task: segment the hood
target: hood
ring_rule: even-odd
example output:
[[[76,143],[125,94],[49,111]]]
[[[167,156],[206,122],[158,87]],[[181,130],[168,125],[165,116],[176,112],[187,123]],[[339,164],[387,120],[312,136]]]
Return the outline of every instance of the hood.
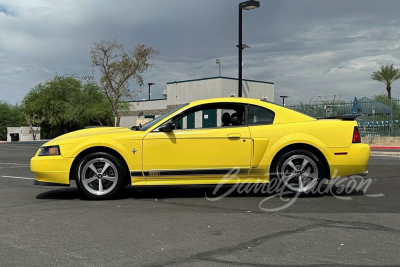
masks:
[[[95,128],[91,128],[87,129],[79,130],[62,135],[53,139],[45,144],[43,145],[60,144],[65,144],[72,143],[80,139],[84,139],[104,136],[105,137],[111,137],[113,138],[119,135],[127,134],[134,135],[135,133],[139,134],[142,132],[137,131],[133,131],[128,128],[118,127],[97,127]]]

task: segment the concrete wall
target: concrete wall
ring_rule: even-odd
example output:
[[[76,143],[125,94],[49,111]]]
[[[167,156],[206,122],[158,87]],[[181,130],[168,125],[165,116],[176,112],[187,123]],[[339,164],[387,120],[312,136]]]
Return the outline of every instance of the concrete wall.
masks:
[[[10,134],[13,133],[18,133],[19,135],[19,141],[34,141],[32,131],[29,126],[22,126],[20,127],[7,127],[7,141],[10,142],[11,142],[11,138]],[[37,127],[33,127],[36,133],[36,140],[40,140],[40,126],[36,131]]]
[[[130,110],[137,113],[138,116],[141,111],[151,110],[162,109],[167,109],[167,99],[163,99],[159,100],[152,100],[138,101],[130,102]]]
[[[168,105],[177,105],[187,103],[196,100],[210,98],[218,97],[222,97],[221,91],[221,87],[222,79],[208,79],[206,80],[197,80],[185,82],[169,83],[167,85],[167,95]],[[229,96],[228,94],[223,96]]]
[[[243,96],[246,97],[252,98],[263,99],[266,97],[268,101],[273,102],[274,102],[274,84],[269,83],[265,83],[250,81],[244,81],[242,91],[243,89]],[[237,86],[237,81],[236,83],[236,88]]]
[[[400,137],[374,137],[374,139],[373,141],[371,136],[366,136],[368,137],[362,137],[362,142],[367,144],[381,146],[379,145],[386,146],[400,146]]]
[[[201,99],[221,97],[229,97],[233,95],[238,96],[238,80],[236,79],[222,77],[220,78],[210,78],[195,80],[171,83],[167,83],[167,95],[168,105],[175,105],[182,104]],[[243,80],[243,86],[242,88],[244,97],[257,98],[259,99],[267,97],[270,102],[274,100],[274,83],[247,80]]]

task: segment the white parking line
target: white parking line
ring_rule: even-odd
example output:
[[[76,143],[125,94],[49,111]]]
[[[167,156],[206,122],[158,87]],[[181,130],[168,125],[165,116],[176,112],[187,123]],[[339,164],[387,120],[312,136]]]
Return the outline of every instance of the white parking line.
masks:
[[[0,165],[4,164],[5,165],[10,165],[25,166],[29,166],[30,164],[16,163],[6,163],[0,162]]]
[[[11,176],[6,176],[0,175],[1,178],[5,178],[18,179],[30,180],[34,180],[34,178],[21,177]]]
[[[10,149],[2,149],[2,152],[10,152],[8,153],[12,152],[21,151],[30,153],[34,154],[36,153],[38,149],[19,149],[14,148]]]
[[[400,157],[400,153],[398,152],[389,152],[375,151],[371,151],[370,155],[372,156],[381,157],[393,157],[391,158],[396,157]]]
[[[20,166],[2,166],[4,167],[0,167],[0,169],[18,169],[22,167]]]

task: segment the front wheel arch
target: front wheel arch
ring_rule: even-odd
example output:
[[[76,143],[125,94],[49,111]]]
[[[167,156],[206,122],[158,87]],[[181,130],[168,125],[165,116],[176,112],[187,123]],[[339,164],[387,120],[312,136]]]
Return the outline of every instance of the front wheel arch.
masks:
[[[270,168],[270,172],[273,171],[271,167],[276,166],[276,165],[280,158],[285,154],[290,151],[299,150],[304,150],[308,151],[312,153],[317,157],[318,157],[323,165],[325,174],[324,172],[323,177],[329,179],[330,179],[330,167],[325,156],[324,155],[320,150],[313,146],[308,144],[300,143],[296,143],[298,144],[292,144],[285,147],[280,150],[274,157],[271,163]]]
[[[106,147],[102,147],[98,146],[100,147],[92,147],[82,151],[76,156],[71,166],[69,174],[69,180],[75,180],[75,170],[78,166],[78,164],[82,158],[89,154],[98,152],[102,152],[110,154],[115,157],[118,158],[123,165],[125,169],[126,177],[125,177],[127,185],[131,183],[130,177],[130,173],[129,168],[124,158],[116,151],[110,148]]]

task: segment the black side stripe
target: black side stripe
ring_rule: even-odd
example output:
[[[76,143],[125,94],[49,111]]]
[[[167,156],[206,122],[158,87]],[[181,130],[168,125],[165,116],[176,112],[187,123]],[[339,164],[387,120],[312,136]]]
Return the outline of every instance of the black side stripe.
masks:
[[[233,169],[208,169],[206,170],[167,170],[163,171],[163,170],[146,171],[142,172],[138,171],[134,172],[130,172],[132,177],[145,176],[181,176],[202,175],[224,175],[230,173],[228,172],[232,172],[233,175],[237,172]],[[247,167],[246,169],[240,169],[238,174],[246,174],[250,171]]]

